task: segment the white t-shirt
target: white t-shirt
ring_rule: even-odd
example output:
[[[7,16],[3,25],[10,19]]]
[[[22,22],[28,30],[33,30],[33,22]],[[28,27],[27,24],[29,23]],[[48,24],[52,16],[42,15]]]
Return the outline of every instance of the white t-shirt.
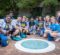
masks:
[[[16,24],[14,23],[16,23],[15,20],[12,20],[11,23],[7,24],[4,19],[1,21],[0,22],[0,27],[2,28],[3,32],[6,32],[8,29],[11,30],[15,27]]]

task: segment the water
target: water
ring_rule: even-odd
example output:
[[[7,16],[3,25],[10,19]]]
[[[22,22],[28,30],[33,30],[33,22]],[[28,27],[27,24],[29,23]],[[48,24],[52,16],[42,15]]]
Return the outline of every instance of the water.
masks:
[[[28,40],[21,43],[23,44],[21,44],[24,48],[33,49],[44,49],[48,47],[48,43],[45,42],[40,40]]]

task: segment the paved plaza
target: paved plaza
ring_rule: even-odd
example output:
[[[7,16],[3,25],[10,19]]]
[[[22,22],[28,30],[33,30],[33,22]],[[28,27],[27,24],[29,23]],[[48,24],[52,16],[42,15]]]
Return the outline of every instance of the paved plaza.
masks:
[[[60,55],[60,42],[54,42],[56,46],[55,50],[52,51],[47,53],[41,53],[35,54],[37,53],[33,54],[35,53],[31,54],[33,53],[26,53],[22,51],[17,50],[14,45],[14,44],[17,42],[10,39],[9,41],[9,45],[6,47],[0,47],[0,55]],[[40,37],[36,35],[31,35],[27,37],[27,39],[31,38],[44,39],[43,37]]]

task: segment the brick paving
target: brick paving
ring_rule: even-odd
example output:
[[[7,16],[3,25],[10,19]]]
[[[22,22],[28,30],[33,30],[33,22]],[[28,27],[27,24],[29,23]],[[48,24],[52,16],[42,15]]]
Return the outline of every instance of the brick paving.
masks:
[[[0,47],[0,55],[60,55],[60,42],[54,42],[56,46],[55,50],[52,51],[47,53],[40,53],[38,54],[26,53],[22,51],[17,50],[14,45],[16,42],[17,41],[9,40],[9,45],[6,47]],[[43,39],[43,37],[39,37],[35,35],[31,35],[26,38],[34,38]]]

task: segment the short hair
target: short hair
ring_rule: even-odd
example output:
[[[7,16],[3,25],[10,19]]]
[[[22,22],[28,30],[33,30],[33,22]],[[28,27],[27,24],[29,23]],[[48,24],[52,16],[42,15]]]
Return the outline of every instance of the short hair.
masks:
[[[58,22],[59,24],[60,22],[60,18],[59,16],[57,20]]]

